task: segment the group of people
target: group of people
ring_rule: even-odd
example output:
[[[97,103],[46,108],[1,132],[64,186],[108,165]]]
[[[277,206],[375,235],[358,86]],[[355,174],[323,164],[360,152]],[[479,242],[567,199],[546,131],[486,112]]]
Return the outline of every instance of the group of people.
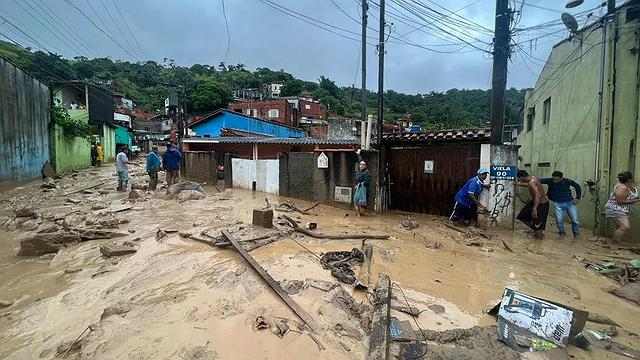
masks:
[[[564,217],[566,213],[572,224],[572,233],[575,239],[580,236],[580,226],[577,205],[582,197],[582,187],[574,181],[565,177],[561,171],[553,171],[551,178],[539,178],[532,176],[525,170],[519,170],[516,175],[517,179],[516,185],[527,187],[531,198],[518,214],[517,219],[522,222],[533,230],[535,238],[543,239],[550,207],[550,202],[553,202],[556,224],[560,236],[566,236]],[[618,174],[618,182],[611,193],[604,207],[607,218],[611,219],[615,228],[613,239],[619,243],[630,229],[630,218],[634,204],[640,202],[640,196],[634,182],[633,174],[627,170]],[[468,223],[477,222],[478,212],[489,212],[479,201],[479,197],[484,189],[489,189],[490,185],[484,183],[490,172],[485,168],[480,168],[475,176],[468,181],[455,196],[455,205],[449,220],[456,222],[464,221]],[[548,185],[547,192],[544,191],[543,185]]]
[[[172,142],[167,145],[166,152],[162,155],[162,162],[156,145],[152,147],[152,151],[147,156],[146,167],[146,171],[150,178],[148,188],[150,190],[156,190],[158,182],[158,172],[164,170],[166,173],[166,178],[167,186],[171,186],[179,181],[179,173],[182,156],[176,144]],[[128,165],[139,164],[128,159],[129,150],[126,145],[121,147],[120,151],[116,157],[116,169],[118,177],[118,191],[127,191],[129,175],[128,170]]]
[[[104,155],[104,151],[102,146],[99,141],[95,143],[92,143],[91,148],[91,162],[92,166],[95,166],[100,167],[103,161]]]

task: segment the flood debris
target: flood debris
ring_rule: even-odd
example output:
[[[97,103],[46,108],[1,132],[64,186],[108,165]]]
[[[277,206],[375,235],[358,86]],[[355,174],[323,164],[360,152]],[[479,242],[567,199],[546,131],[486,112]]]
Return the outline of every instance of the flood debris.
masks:
[[[101,316],[101,320],[103,320],[113,315],[124,315],[129,312],[131,311],[131,306],[125,302],[121,302],[116,304],[109,306],[103,310],[103,312]]]
[[[378,278],[377,285],[374,291],[373,300],[372,327],[369,342],[368,358],[372,360],[388,360],[390,336],[390,314],[391,292],[391,282],[389,277],[385,274],[380,274]]]
[[[617,296],[636,303],[638,305],[640,305],[640,283],[636,282],[634,283],[627,283],[611,291],[611,293]]]
[[[338,284],[338,286],[330,301],[331,304],[338,308],[343,310],[348,316],[348,318],[353,318],[357,319],[362,329],[367,333],[371,333],[371,315],[372,307],[368,303],[358,302]]]
[[[17,255],[20,256],[38,256],[51,253],[55,253],[62,248],[65,244],[81,242],[80,236],[76,233],[65,231],[58,231],[51,233],[37,233],[29,235],[19,240],[20,244],[20,249]]]
[[[203,193],[195,190],[184,190],[177,194],[176,198],[179,203],[182,203],[193,200],[201,200],[205,198],[207,196]]]
[[[138,251],[134,248],[129,246],[123,245],[111,245],[101,244],[99,248],[101,253],[106,257],[110,257],[121,256],[131,254]]]
[[[390,341],[395,342],[407,342],[414,341],[418,340],[416,333],[413,329],[410,320],[405,320],[401,321],[397,319],[392,318],[390,322],[390,330],[389,328],[390,336]]]
[[[359,341],[362,340],[363,335],[361,331],[354,327],[346,324],[340,323],[336,323],[332,329],[331,329],[337,337],[349,337]]]
[[[20,207],[19,207],[14,210],[15,216],[15,217],[20,218],[34,218],[38,217],[36,212],[32,207],[28,206],[22,206]]]
[[[425,245],[426,247],[427,248],[436,250],[442,248],[443,246],[443,244],[439,242],[432,242]]]
[[[204,189],[200,183],[189,181],[183,181],[185,182],[181,182],[174,184],[167,188],[167,194],[170,194],[177,195],[181,192],[185,190],[193,190],[199,192],[203,194],[207,194],[206,193]]]
[[[41,187],[45,189],[54,189],[58,187],[58,186],[55,181],[55,180],[49,177],[45,177],[47,178],[44,178]]]
[[[137,189],[133,189],[129,192],[128,199],[131,200],[135,200],[144,199],[145,194],[144,193],[142,190]]]
[[[13,305],[14,301],[4,300],[0,299],[0,308],[4,308]]]
[[[273,210],[269,209],[253,209],[253,216],[252,221],[253,225],[259,226],[265,228],[273,228]]]
[[[302,290],[304,286],[304,282],[300,280],[286,280],[281,282],[281,284],[284,290],[290,295],[294,295],[298,293]]]
[[[318,233],[299,226],[297,222],[293,219],[285,215],[282,215],[282,218],[286,219],[291,227],[296,231],[304,234],[311,237],[319,239],[339,240],[342,239],[365,239],[369,240],[374,239],[388,239],[389,235],[363,234],[352,234],[330,235]]]
[[[320,290],[323,291],[327,292],[333,289],[335,287],[340,285],[326,281],[316,279],[306,278],[305,281],[306,285]]]
[[[588,321],[607,325],[619,326],[619,324],[613,320],[606,316],[591,312],[589,312],[588,315],[587,319]]]
[[[373,255],[373,246],[369,244],[365,244],[363,240],[363,250],[364,260],[360,269],[360,271],[356,280],[355,285],[356,289],[365,290],[370,286],[371,264]]]
[[[478,238],[471,238],[466,241],[466,245],[468,246],[472,246],[483,247],[485,243]]]
[[[391,309],[405,313],[410,315],[414,317],[417,317],[421,313],[419,309],[415,307],[411,306],[404,306],[391,304]]]
[[[321,263],[324,269],[331,270],[332,277],[333,276],[342,282],[348,284],[354,284],[356,281],[356,275],[353,269],[355,263],[363,264],[365,257],[364,253],[357,248],[354,248],[350,251],[330,251],[321,256]]]
[[[419,225],[414,219],[410,217],[406,219],[401,221],[400,224],[403,229],[408,230],[413,230],[418,228],[420,226]]]

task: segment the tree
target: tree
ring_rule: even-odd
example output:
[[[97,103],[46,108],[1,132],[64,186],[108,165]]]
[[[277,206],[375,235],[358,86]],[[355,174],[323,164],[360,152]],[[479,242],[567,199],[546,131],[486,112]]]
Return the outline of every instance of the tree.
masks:
[[[204,113],[213,111],[221,108],[225,108],[233,99],[232,93],[227,85],[214,81],[212,77],[199,75],[194,79],[195,86],[192,92],[188,96],[188,100],[190,104],[190,109],[196,113]]]
[[[304,88],[304,82],[301,80],[296,79],[292,79],[285,82],[281,89],[281,96],[296,96],[302,92]]]

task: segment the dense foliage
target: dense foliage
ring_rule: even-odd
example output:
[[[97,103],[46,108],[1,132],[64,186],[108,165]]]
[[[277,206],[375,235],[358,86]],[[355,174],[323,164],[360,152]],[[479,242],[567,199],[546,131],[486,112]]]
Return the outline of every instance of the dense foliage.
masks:
[[[232,65],[221,63],[217,66],[197,64],[187,67],[177,66],[173,60],[166,59],[161,63],[150,61],[142,63],[133,63],[102,58],[89,59],[85,57],[79,57],[69,60],[58,55],[24,49],[0,40],[0,55],[14,63],[45,83],[75,79],[85,79],[108,88],[113,91],[124,93],[139,105],[154,111],[162,109],[170,87],[180,85],[187,102],[188,112],[202,114],[225,106],[233,100],[232,90],[263,87],[274,82],[284,83],[282,96],[298,95],[301,91],[310,91],[336,115],[360,117],[360,89],[349,87],[340,87],[327,77],[321,75],[316,83],[298,79],[283,70],[276,71],[265,68],[258,68],[254,71],[247,70],[244,64]],[[487,126],[490,116],[490,90],[451,89],[445,92],[434,92],[412,95],[399,93],[392,90],[385,91],[385,121],[392,121],[406,114],[411,114],[414,122],[433,128],[477,127]],[[507,124],[514,124],[519,122],[523,100],[523,91],[511,88],[507,93]],[[377,114],[377,93],[369,91],[367,95],[368,113]]]
[[[70,138],[81,137],[90,140],[92,136],[92,132],[90,127],[87,123],[80,120],[71,118],[66,109],[58,106],[53,106],[51,109],[51,116],[53,123],[61,127],[63,131],[65,137]]]

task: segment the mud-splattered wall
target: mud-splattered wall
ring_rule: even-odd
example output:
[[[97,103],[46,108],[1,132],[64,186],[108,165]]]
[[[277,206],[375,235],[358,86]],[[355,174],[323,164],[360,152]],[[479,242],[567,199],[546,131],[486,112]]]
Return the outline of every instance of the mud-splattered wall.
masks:
[[[191,151],[183,153],[184,157],[183,175],[188,179],[193,181],[215,183],[217,182],[217,153],[213,152],[204,152]]]
[[[45,162],[49,160],[50,93],[49,88],[12,64],[0,58],[0,134],[2,142],[0,146],[0,181],[23,180],[41,176],[41,170]]]

